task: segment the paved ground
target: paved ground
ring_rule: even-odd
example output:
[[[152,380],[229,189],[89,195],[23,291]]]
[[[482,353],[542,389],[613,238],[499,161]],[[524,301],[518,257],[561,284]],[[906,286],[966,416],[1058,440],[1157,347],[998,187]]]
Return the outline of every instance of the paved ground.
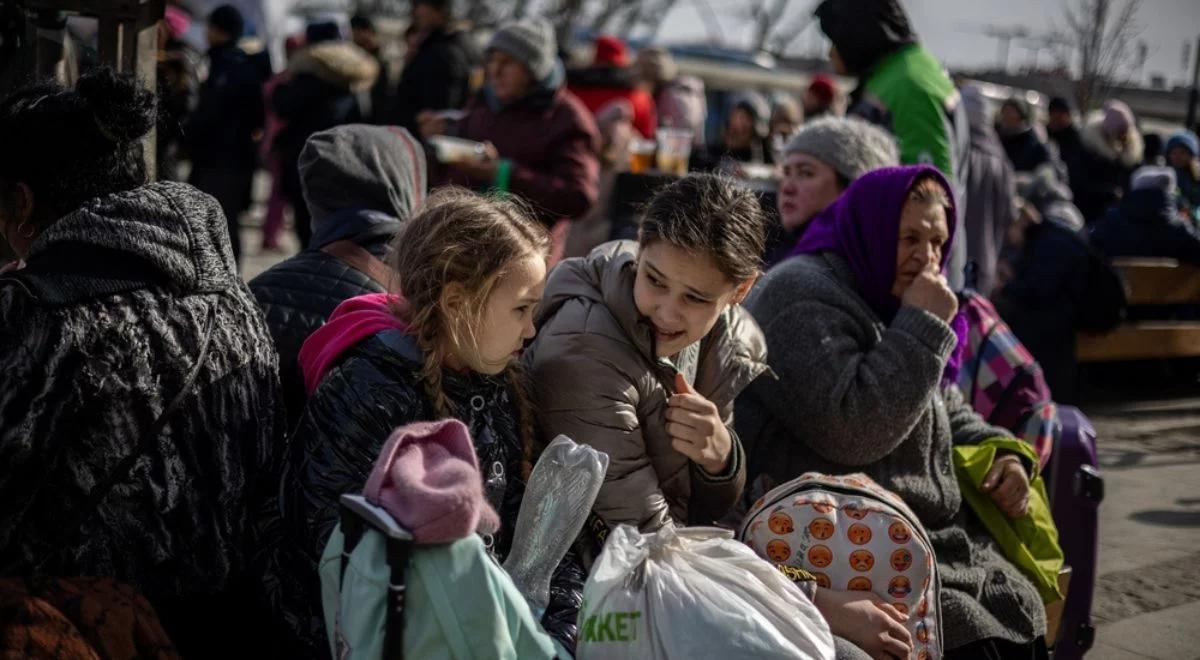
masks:
[[[1082,406],[1098,430],[1098,451],[1107,494],[1100,510],[1100,560],[1094,615],[1098,629],[1097,642],[1087,658],[1101,660],[1153,658],[1176,660],[1200,658],[1200,384],[1157,396],[1135,385],[1123,391],[1105,393],[1109,402]],[[249,279],[296,249],[295,236],[288,232],[281,252],[261,252],[261,233],[253,225],[243,228],[244,261],[243,273]],[[252,216],[246,224],[257,224]]]
[[[1098,431],[1098,450],[1107,493],[1100,510],[1100,561],[1093,614],[1098,628],[1097,643],[1089,659],[1150,658],[1177,659],[1200,658],[1200,387],[1192,387],[1190,392],[1164,400],[1083,406]]]

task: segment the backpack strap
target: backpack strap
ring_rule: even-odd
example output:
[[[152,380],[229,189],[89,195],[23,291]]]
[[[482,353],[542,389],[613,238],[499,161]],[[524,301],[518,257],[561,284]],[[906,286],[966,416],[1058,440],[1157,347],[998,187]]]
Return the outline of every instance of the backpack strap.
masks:
[[[397,276],[384,262],[367,250],[352,240],[345,239],[330,243],[322,247],[321,251],[334,257],[371,278],[384,287],[388,293],[399,294],[399,288],[396,284]]]
[[[411,542],[388,537],[387,542],[387,558],[391,572],[388,589],[386,620],[384,632],[384,648],[383,659],[388,660],[401,660],[404,654],[403,645],[404,611],[406,592],[405,576],[411,548]]]

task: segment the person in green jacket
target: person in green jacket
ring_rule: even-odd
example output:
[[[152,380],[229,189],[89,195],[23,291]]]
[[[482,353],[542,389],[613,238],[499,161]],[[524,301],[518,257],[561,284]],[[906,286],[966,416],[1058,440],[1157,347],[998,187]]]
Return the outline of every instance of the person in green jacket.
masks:
[[[856,115],[884,127],[895,135],[900,151],[900,164],[927,164],[938,168],[952,183],[960,208],[965,208],[967,155],[969,148],[969,123],[958,91],[939,61],[919,44],[906,13],[898,0],[824,0],[814,11],[822,30],[832,43],[829,56],[837,74],[856,77],[860,84],[851,94],[847,115]],[[962,289],[966,259],[966,241],[960,241],[950,259],[947,276],[953,289]]]

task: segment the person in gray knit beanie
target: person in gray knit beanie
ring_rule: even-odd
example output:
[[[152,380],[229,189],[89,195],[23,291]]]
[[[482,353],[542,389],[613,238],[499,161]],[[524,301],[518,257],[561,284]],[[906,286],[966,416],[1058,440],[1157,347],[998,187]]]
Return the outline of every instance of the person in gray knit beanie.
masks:
[[[494,34],[487,47],[487,51],[499,50],[518,60],[528,68],[535,82],[541,83],[550,78],[557,68],[557,43],[553,26],[543,19],[530,18],[506,24]]]
[[[833,202],[851,182],[868,171],[899,164],[899,153],[894,138],[884,130],[862,120],[831,117],[823,117],[802,125],[783,149],[783,173],[777,199],[783,232],[768,250],[765,261],[768,268],[788,255],[810,220]]]

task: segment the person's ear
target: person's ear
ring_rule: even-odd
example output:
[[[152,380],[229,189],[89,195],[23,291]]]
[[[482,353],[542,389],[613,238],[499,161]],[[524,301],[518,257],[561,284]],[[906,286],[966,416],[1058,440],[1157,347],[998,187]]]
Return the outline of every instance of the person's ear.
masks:
[[[25,183],[19,183],[14,187],[13,208],[15,219],[18,225],[28,222],[33,216],[35,205],[35,197],[31,188]]]
[[[756,272],[755,274],[748,278],[739,285],[738,286],[732,299],[730,304],[740,304],[747,296],[761,275],[761,272]]]
[[[448,323],[452,319],[457,319],[462,317],[467,300],[465,289],[460,282],[449,282],[444,286],[438,301],[440,309],[444,316],[444,322]]]

